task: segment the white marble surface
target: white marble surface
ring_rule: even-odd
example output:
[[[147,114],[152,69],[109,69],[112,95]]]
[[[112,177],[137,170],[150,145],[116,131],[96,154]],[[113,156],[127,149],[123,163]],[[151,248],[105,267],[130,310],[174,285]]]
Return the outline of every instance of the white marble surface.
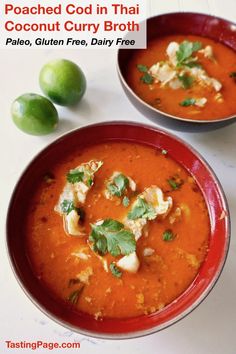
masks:
[[[215,171],[223,186],[229,203],[232,221],[232,239],[228,259],[221,278],[208,298],[189,316],[173,326],[161,332],[139,339],[119,341],[100,340],[86,337],[73,333],[50,320],[43,314],[27,299],[14,278],[7,258],[5,244],[5,223],[6,211],[13,188],[21,172],[35,154],[61,134],[73,128],[92,122],[115,120],[130,120],[152,124],[131,106],[121,88],[115,68],[116,52],[111,50],[82,51],[76,50],[0,50],[0,107],[1,113],[0,138],[1,164],[0,203],[1,207],[0,272],[0,301],[1,305],[0,318],[0,353],[31,353],[33,350],[7,350],[4,340],[29,341],[39,340],[54,342],[67,342],[80,341],[82,347],[77,350],[53,350],[52,353],[89,353],[102,354],[135,353],[188,354],[236,354],[236,338],[235,334],[236,314],[236,283],[235,279],[236,263],[236,244],[235,240],[236,222],[236,124],[214,131],[202,133],[176,133],[196,148],[207,160]],[[88,90],[85,98],[76,111],[60,108],[61,123],[59,129],[54,134],[44,137],[35,137],[26,135],[16,129],[10,118],[9,107],[13,99],[24,92],[40,92],[38,85],[38,72],[42,65],[49,60],[58,57],[67,58],[79,63],[84,70],[88,81]],[[183,10],[204,12],[235,20],[236,0],[164,0],[150,0],[149,10],[152,14]],[[37,350],[36,353],[46,353],[50,350]]]

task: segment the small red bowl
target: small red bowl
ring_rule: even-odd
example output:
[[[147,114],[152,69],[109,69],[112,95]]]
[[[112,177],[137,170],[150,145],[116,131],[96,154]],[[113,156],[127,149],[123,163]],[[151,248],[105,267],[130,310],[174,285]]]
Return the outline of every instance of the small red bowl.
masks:
[[[216,17],[204,14],[194,13],[170,13],[153,17],[147,20],[147,46],[154,39],[168,35],[178,34],[187,35],[196,35],[209,38],[221,43],[229,47],[236,52],[236,25],[229,21]],[[196,128],[197,123],[203,125],[208,124],[208,128],[203,129],[212,129],[220,127],[235,121],[236,113],[233,115],[215,119],[207,120],[194,120],[170,114],[153,107],[144,101],[132,90],[127,81],[127,64],[134,52],[140,49],[119,49],[118,51],[117,66],[119,78],[125,93],[133,105],[144,115],[154,121],[162,125],[176,129],[185,130]]]
[[[94,337],[117,339],[137,337],[156,332],[169,326],[181,319],[198,306],[209,293],[219,277],[225,262],[229,245],[230,235],[230,228],[229,213],[225,197],[219,182],[214,173],[203,158],[191,147],[178,138],[164,131],[145,125],[126,122],[113,122],[91,125],[75,130],[63,136],[51,144],[36,156],[26,169],[17,184],[11,199],[7,220],[7,245],[13,271],[22,288],[34,304],[52,319],[71,330]],[[114,140],[119,141],[128,141],[148,145],[156,149],[166,149],[169,155],[188,171],[196,180],[205,198],[210,218],[210,235],[209,252],[195,279],[186,291],[171,303],[157,313],[126,319],[105,319],[101,321],[97,321],[91,316],[71,310],[58,300],[52,297],[32,271],[31,265],[27,256],[24,232],[22,222],[28,201],[32,192],[32,181],[36,181],[48,171],[51,164],[57,162],[58,156],[66,150],[71,151],[76,147]]]

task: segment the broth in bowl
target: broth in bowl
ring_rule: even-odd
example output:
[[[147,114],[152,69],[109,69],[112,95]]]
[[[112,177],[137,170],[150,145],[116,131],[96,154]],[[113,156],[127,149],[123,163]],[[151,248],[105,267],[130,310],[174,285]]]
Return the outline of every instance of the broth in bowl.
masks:
[[[210,222],[207,208],[202,194],[195,180],[185,169],[169,156],[168,151],[135,143],[119,141],[115,142],[108,142],[75,149],[69,153],[61,154],[57,161],[38,183],[31,198],[25,220],[25,232],[27,243],[27,251],[33,271],[40,282],[53,296],[75,311],[86,313],[98,320],[105,318],[128,318],[156,312],[164,308],[182,294],[193,282],[207,254],[210,234]]]

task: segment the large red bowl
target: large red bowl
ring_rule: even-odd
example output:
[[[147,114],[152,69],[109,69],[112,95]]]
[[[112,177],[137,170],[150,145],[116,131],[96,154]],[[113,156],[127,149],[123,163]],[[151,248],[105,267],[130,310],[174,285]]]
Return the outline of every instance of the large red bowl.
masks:
[[[47,315],[64,326],[86,335],[105,338],[131,338],[153,333],[169,326],[184,317],[200,304],[203,299],[207,296],[219,277],[225,262],[229,245],[230,232],[229,219],[229,214],[225,197],[219,182],[211,169],[202,157],[191,147],[179,139],[166,132],[149,126],[123,122],[112,122],[92,125],[75,130],[63,136],[51,144],[35,157],[26,169],[17,184],[10,203],[7,220],[7,245],[12,267],[17,279],[25,292],[34,303],[38,307]],[[187,290],[174,301],[163,309],[156,313],[128,319],[105,319],[101,321],[97,321],[91,316],[74,312],[51,296],[34,274],[27,256],[22,221],[24,217],[24,211],[30,197],[32,188],[32,181],[36,181],[49,170],[50,165],[55,163],[62,152],[70,151],[75,147],[113,140],[128,141],[148,145],[155,148],[168,150],[169,155],[187,170],[196,180],[205,198],[210,218],[210,235],[209,252],[197,276]]]
[[[187,35],[196,35],[210,38],[227,46],[236,52],[236,25],[231,22],[224,19],[204,14],[194,13],[171,13],[152,17],[147,20],[147,46],[154,39],[168,35],[178,34]],[[194,120],[173,115],[157,109],[142,100],[132,89],[129,85],[127,79],[127,64],[135,51],[140,49],[119,49],[118,53],[117,64],[118,74],[123,88],[127,96],[133,105],[147,117],[156,122],[165,126],[170,126],[175,129],[183,130],[196,128],[196,123],[201,124],[207,123],[212,126],[204,129],[218,128],[235,120],[236,114],[215,119],[207,120]]]

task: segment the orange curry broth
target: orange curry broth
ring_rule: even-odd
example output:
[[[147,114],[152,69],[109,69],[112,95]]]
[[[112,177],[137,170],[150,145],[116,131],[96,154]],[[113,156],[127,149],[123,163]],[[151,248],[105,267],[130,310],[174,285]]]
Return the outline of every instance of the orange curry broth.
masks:
[[[37,276],[55,297],[66,300],[70,294],[78,288],[79,284],[69,285],[69,280],[76,278],[77,274],[88,267],[92,267],[93,273],[89,279],[89,283],[83,288],[75,308],[95,316],[116,317],[128,317],[156,311],[168,304],[185,291],[194,279],[207,253],[209,234],[209,217],[203,197],[193,178],[173,160],[156,149],[141,145],[122,142],[108,142],[110,143],[91,146],[63,157],[50,169],[56,178],[54,183],[46,183],[43,179],[39,184],[31,200],[26,223],[27,247],[32,266]],[[104,181],[110,177],[114,171],[120,171],[137,181],[138,194],[145,188],[155,184],[165,192],[165,196],[172,196],[174,204],[171,212],[164,220],[158,219],[149,223],[148,234],[140,238],[137,243],[137,252],[141,265],[137,273],[133,274],[123,271],[122,278],[117,278],[104,270],[102,263],[93,252],[89,250],[90,257],[87,261],[70,254],[77,251],[82,247],[87,246],[87,241],[90,230],[90,223],[95,223],[98,219],[113,218],[121,221],[130,209],[114,201],[108,200],[103,196],[104,186]],[[89,192],[84,207],[86,215],[85,220],[85,225],[87,236],[81,238],[67,235],[64,231],[62,217],[53,210],[64,187],[66,173],[80,164],[96,158],[103,161],[105,165],[95,174],[95,184]],[[184,182],[179,190],[172,191],[166,180],[177,173]],[[182,206],[183,210],[181,219],[170,226],[169,217],[178,206]],[[173,241],[163,241],[162,235],[165,230],[171,228],[176,236]],[[144,247],[151,247],[156,251],[151,257],[143,256]],[[115,259],[111,256],[107,256],[109,263]]]
[[[127,81],[129,85],[140,98],[155,108],[175,116],[196,120],[211,120],[228,117],[232,115],[236,114],[236,102],[235,98],[236,92],[236,79],[229,77],[230,73],[236,71],[236,53],[232,50],[224,45],[207,38],[189,35],[174,35],[164,37],[151,41],[147,49],[143,50],[136,50],[134,55],[129,61],[126,73]],[[217,102],[214,98],[217,93],[213,88],[206,87],[202,87],[197,84],[188,89],[181,88],[175,90],[167,86],[160,88],[160,84],[147,85],[140,80],[142,76],[136,66],[140,64],[145,65],[149,68],[156,63],[167,59],[166,53],[166,49],[169,43],[173,41],[180,43],[185,40],[202,42],[203,47],[210,44],[213,49],[213,53],[216,60],[212,61],[206,58],[201,53],[197,53],[198,61],[206,71],[210,77],[215,78],[221,82],[223,87],[220,91],[223,96],[223,102]],[[202,108],[194,106],[184,107],[180,106],[180,103],[187,98],[201,98],[203,97],[207,98],[207,104]]]

